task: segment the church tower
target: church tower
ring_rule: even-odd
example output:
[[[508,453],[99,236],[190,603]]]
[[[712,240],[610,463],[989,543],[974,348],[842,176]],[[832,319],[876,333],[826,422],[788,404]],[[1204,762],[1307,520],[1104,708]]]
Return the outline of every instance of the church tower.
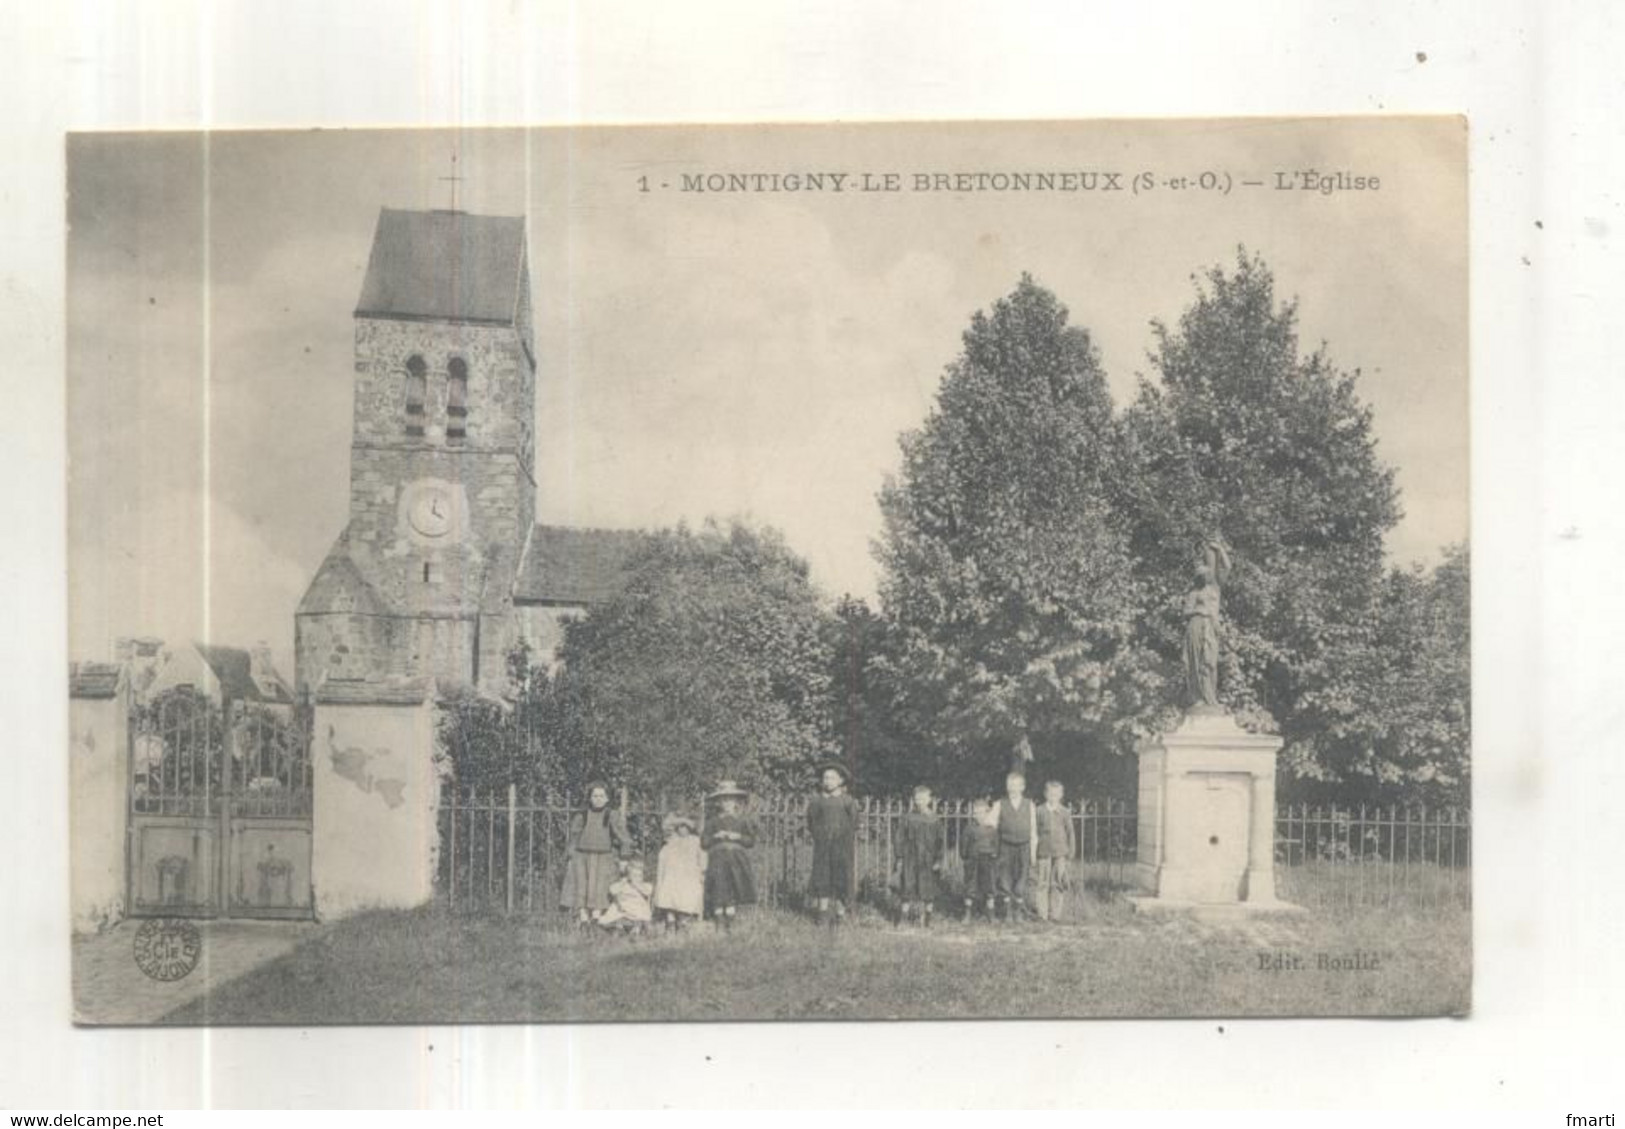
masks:
[[[355,319],[354,394],[348,522],[315,576],[296,613],[296,680],[303,690],[344,683],[380,684],[428,678],[498,690],[505,681],[504,659],[517,634],[513,597],[517,568],[533,529],[535,504],[534,419],[536,371],[524,219],[443,211],[417,212],[381,210]]]

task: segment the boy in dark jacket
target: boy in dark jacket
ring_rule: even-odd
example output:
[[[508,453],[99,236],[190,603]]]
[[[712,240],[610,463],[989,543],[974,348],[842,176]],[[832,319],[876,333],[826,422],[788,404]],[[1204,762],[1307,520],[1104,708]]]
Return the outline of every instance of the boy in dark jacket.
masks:
[[[961,834],[960,849],[964,864],[964,921],[968,922],[975,907],[979,905],[991,920],[993,916],[995,879],[999,847],[997,823],[993,820],[991,807],[987,800],[978,798],[972,802],[971,817]]]

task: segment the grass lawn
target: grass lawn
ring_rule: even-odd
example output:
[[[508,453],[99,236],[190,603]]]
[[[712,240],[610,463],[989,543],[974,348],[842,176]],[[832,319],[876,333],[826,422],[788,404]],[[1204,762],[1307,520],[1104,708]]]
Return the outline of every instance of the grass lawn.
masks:
[[[437,907],[363,914],[332,925],[296,949],[168,1015],[164,1023],[187,1024],[733,1020],[1429,1015],[1464,1014],[1470,1005],[1470,913],[1457,905],[1418,910],[1322,908],[1300,916],[1202,922],[1187,915],[1137,915],[1124,901],[1090,899],[1069,924],[1001,926],[980,922],[897,929],[868,909],[857,923],[830,932],[786,911],[758,909],[727,934],[701,929],[680,937],[636,940],[579,934],[538,918],[457,917]]]

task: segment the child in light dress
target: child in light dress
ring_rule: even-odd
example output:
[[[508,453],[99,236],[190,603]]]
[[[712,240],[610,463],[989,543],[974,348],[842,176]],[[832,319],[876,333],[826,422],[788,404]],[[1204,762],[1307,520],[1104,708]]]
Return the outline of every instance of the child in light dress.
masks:
[[[644,878],[644,866],[641,859],[633,858],[626,863],[623,874],[610,886],[609,893],[611,903],[597,918],[597,923],[607,929],[628,933],[641,933],[646,931],[652,919],[651,899],[653,891],[651,886]]]
[[[673,814],[663,820],[664,843],[658,857],[653,903],[668,931],[679,931],[700,918],[704,910],[704,882],[707,860],[694,820],[687,815]]]

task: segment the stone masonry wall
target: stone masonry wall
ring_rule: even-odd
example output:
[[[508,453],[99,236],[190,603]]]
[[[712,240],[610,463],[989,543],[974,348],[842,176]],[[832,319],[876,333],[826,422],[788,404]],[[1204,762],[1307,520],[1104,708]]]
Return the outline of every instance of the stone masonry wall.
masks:
[[[514,634],[508,588],[512,568],[534,521],[535,495],[533,451],[534,369],[521,337],[524,329],[357,317],[355,335],[355,393],[348,535],[354,559],[387,615],[302,614],[296,626],[301,683],[313,685],[323,676],[377,679],[403,675],[472,680],[477,663],[483,684],[502,678],[501,657]],[[414,486],[429,482],[451,493],[459,520],[453,534],[427,539],[410,528],[409,514]],[[464,359],[468,373],[466,439],[448,439],[447,370],[453,356]],[[420,355],[428,368],[424,415],[410,418],[423,426],[423,436],[408,436],[405,406],[406,361]]]
[[[534,416],[534,373],[517,331],[511,327],[476,326],[443,322],[357,317],[355,331],[355,442],[371,444],[398,444],[404,435],[406,362],[412,355],[422,356],[428,368],[424,423],[426,440],[443,444],[447,422],[447,375],[450,358],[460,355],[467,364],[468,384],[465,449],[504,449],[517,452]]]
[[[520,546],[534,521],[535,491],[531,438],[534,409],[534,374],[517,332],[510,328],[473,327],[440,323],[358,318],[356,328],[356,387],[351,482],[351,533],[381,549],[402,551],[400,488],[416,479],[433,478],[460,485],[466,498],[469,539],[477,544]],[[446,368],[454,354],[468,362],[467,438],[458,444],[446,439]],[[421,438],[406,435],[405,363],[413,355],[423,356],[428,366],[428,385]]]
[[[480,652],[478,618],[384,616],[335,613],[299,616],[296,620],[297,665],[303,685],[314,689],[323,679],[385,681],[432,676],[471,684],[475,679],[475,655]],[[483,684],[490,678],[483,669],[479,673]]]

